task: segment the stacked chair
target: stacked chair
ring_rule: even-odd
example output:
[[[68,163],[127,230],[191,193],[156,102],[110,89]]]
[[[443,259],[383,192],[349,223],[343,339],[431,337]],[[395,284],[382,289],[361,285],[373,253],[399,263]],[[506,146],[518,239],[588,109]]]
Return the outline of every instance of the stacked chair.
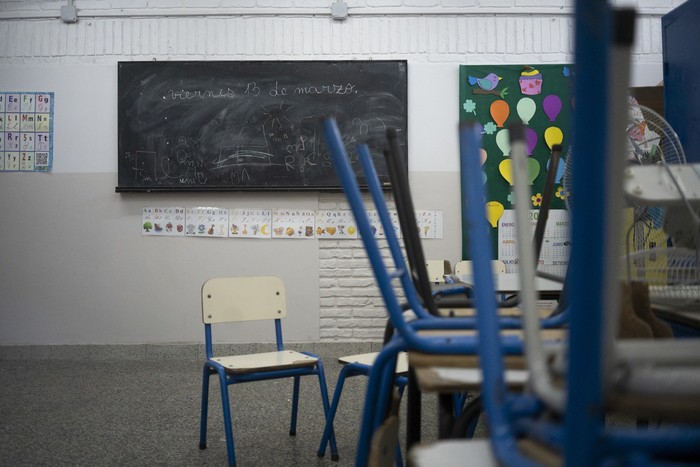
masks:
[[[467,232],[473,265],[475,318],[444,318],[436,316],[430,294],[419,293],[395,235],[387,235],[392,265],[387,266],[372,235],[359,187],[333,119],[324,121],[324,132],[334,163],[360,231],[395,334],[377,357],[371,370],[358,444],[356,466],[367,466],[372,451],[392,441],[381,438],[386,419],[391,418],[391,390],[398,351],[419,352],[430,355],[478,355],[482,382],[481,398],[490,430],[489,440],[450,440],[412,449],[408,461],[413,465],[463,465],[467,459],[479,465],[681,465],[697,463],[700,458],[700,351],[699,341],[615,341],[619,310],[619,229],[615,221],[621,206],[619,157],[603,157],[621,152],[621,130],[609,132],[608,127],[624,121],[619,109],[625,109],[634,16],[628,9],[613,13],[604,0],[576,1],[577,112],[574,135],[587,135],[574,140],[574,154],[587,154],[593,157],[572,160],[577,180],[584,180],[590,196],[572,209],[572,255],[567,278],[569,310],[569,336],[567,342],[551,343],[541,339],[542,322],[535,309],[535,251],[527,240],[519,242],[522,318],[501,318],[497,313],[479,158],[479,129],[470,125],[460,130],[460,150],[466,165],[462,171],[465,189]],[[385,201],[367,147],[358,147],[360,162],[376,208],[383,223],[390,223]],[[509,392],[505,375],[505,358],[525,352],[529,375],[526,393]],[[605,415],[611,411],[658,416],[664,424],[650,429],[606,426]],[[527,199],[528,189],[521,176],[526,157],[524,137],[513,127],[511,152],[515,167],[516,199]],[[516,203],[519,238],[527,238],[524,203]],[[399,289],[418,319],[408,322],[403,317]],[[523,326],[524,338],[501,331]],[[449,333],[476,327],[479,336]],[[600,95],[590,96],[590,88]]]
[[[495,347],[513,355],[523,354],[522,340],[516,335],[499,335],[499,327],[519,328],[523,325],[521,318],[499,318],[497,314],[487,237],[471,232],[475,278],[474,290],[490,291],[486,293],[475,293],[475,304],[479,312],[476,317],[454,318],[441,318],[435,311],[436,305],[432,300],[432,291],[427,280],[417,281],[429,290],[420,295],[414,285],[411,267],[405,260],[397,238],[392,233],[392,229],[385,229],[388,233],[386,239],[391,252],[392,267],[386,266],[373,235],[356,177],[349,163],[343,142],[333,119],[324,121],[324,133],[337,171],[355,218],[386,306],[391,324],[395,330],[395,335],[378,355],[371,370],[358,444],[356,466],[368,465],[371,445],[382,444],[372,440],[373,433],[383,433],[382,424],[389,413],[391,388],[393,384],[393,371],[398,353],[405,350],[435,355],[474,355],[478,353],[483,362],[486,348]],[[369,153],[366,146],[359,146],[358,151],[366,180],[381,221],[388,227],[390,220],[385,200]],[[481,373],[486,386],[495,390],[484,394],[485,406],[488,410],[487,400],[493,393],[505,397],[507,390],[503,375],[503,361],[493,357],[494,363]],[[507,420],[504,413],[492,411],[489,415],[489,424],[498,433],[514,440],[512,434],[497,428]],[[449,334],[456,330],[473,330],[484,315],[488,317],[485,325],[493,327],[494,335],[484,333],[480,326],[478,340],[474,333],[463,335]],[[406,321],[395,282],[399,283],[400,289],[418,319]],[[483,212],[472,220],[473,230],[485,232],[486,218]],[[505,456],[514,462],[527,461],[518,450],[509,449]],[[478,150],[477,132],[467,133],[473,137]],[[455,294],[460,287],[442,292],[446,294]],[[412,230],[401,225],[406,239],[411,237],[405,233]],[[485,443],[476,443],[477,449],[484,451]],[[416,268],[417,272],[428,277],[424,268]],[[429,335],[421,335],[422,331],[430,331]],[[438,331],[446,331],[441,334],[432,334]],[[409,421],[409,429],[414,425]],[[407,251],[410,243],[406,243]]]

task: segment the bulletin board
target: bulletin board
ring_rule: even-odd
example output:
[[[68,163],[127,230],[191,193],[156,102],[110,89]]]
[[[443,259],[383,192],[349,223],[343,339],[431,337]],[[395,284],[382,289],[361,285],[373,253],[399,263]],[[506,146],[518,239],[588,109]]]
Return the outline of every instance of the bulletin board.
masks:
[[[555,211],[565,210],[567,193],[564,183],[567,159],[571,144],[571,121],[574,107],[573,94],[573,66],[566,64],[525,64],[521,65],[461,65],[459,79],[460,102],[459,106],[460,122],[476,121],[482,128],[482,144],[481,157],[487,202],[486,207],[488,219],[492,229],[493,254],[496,258],[503,245],[505,232],[515,232],[509,220],[507,228],[500,225],[501,220],[511,219],[508,212],[515,208],[515,200],[512,192],[512,181],[508,125],[519,120],[524,122],[529,156],[529,175],[532,193],[530,204],[532,222],[536,220],[551,154],[551,147],[555,144],[562,144],[563,150],[555,180],[554,194],[550,207],[554,218],[561,219],[560,227],[568,229],[568,219]],[[549,232],[560,240],[555,243],[562,248],[559,252],[543,251],[543,255],[549,255],[551,261],[559,263],[568,255],[569,242],[561,241],[562,231],[554,232],[557,222],[548,222]],[[463,257],[468,258],[466,239],[463,248]],[[518,263],[515,259],[510,266]]]
[[[24,171],[29,172],[46,172],[51,170],[53,161],[53,92],[6,92],[0,91],[0,172]]]

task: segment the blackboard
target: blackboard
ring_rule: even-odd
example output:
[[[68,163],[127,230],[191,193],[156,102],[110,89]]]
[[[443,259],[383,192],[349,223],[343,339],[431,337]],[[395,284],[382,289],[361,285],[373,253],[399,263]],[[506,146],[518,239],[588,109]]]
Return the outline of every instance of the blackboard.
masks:
[[[367,143],[374,157],[382,184],[389,181],[382,154],[386,127],[397,128],[406,155],[407,103],[407,62],[400,61],[212,61],[120,62],[118,66],[118,192],[139,191],[281,190],[332,191],[341,189],[322,136],[321,120],[325,115],[336,118],[356,170],[360,172],[354,147],[360,143]]]

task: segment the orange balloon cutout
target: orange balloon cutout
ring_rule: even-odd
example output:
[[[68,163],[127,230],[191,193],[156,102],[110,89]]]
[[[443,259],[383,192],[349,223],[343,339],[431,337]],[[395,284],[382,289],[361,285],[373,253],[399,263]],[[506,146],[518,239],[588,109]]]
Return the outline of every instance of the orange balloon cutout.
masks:
[[[504,123],[509,115],[510,109],[508,103],[504,100],[500,99],[493,102],[490,107],[490,111],[491,115],[499,128],[502,128]]]
[[[563,140],[563,134],[560,128],[552,126],[547,128],[544,133],[545,142],[549,146],[550,150],[555,144],[561,144]]]

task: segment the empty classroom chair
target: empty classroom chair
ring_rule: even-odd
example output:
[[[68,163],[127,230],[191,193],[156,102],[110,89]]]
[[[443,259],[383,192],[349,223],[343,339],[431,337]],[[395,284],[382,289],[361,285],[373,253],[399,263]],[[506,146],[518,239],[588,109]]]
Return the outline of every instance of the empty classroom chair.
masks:
[[[293,377],[292,411],[289,434],[294,436],[296,432],[300,377],[313,375],[318,377],[321,397],[325,416],[329,413],[328,397],[322,361],[312,353],[284,350],[282,335],[281,321],[287,314],[285,286],[281,279],[273,276],[255,277],[223,277],[210,279],[202,286],[202,317],[205,328],[206,359],[203,370],[200,439],[200,449],[206,449],[206,439],[209,385],[210,376],[217,375],[221,391],[225,432],[229,465],[236,465],[228,386],[233,384]],[[224,356],[214,355],[213,349],[212,326],[254,320],[268,320],[274,323],[277,350],[264,353]],[[333,431],[329,434],[332,452],[337,453]],[[271,410],[268,406],[260,410]]]

